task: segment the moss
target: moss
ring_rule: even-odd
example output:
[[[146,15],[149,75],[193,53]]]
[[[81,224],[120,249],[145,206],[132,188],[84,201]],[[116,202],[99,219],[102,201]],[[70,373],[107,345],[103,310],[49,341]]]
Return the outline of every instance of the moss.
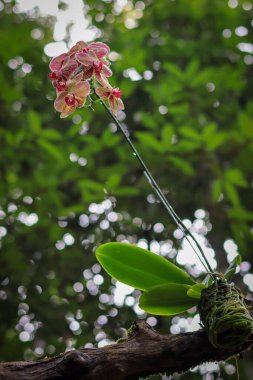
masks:
[[[248,310],[241,291],[233,284],[228,284],[225,279],[219,279],[218,281],[202,291],[201,298],[198,307],[202,323],[207,332],[209,340],[214,347],[229,350],[233,350],[240,349],[253,332],[253,321]]]

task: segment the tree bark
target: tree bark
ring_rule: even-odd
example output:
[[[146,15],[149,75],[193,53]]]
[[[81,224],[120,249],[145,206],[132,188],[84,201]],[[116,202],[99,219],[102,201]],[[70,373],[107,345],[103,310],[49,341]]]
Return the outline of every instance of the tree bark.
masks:
[[[128,338],[121,342],[101,348],[87,349],[81,349],[67,352],[52,358],[46,358],[41,360],[28,362],[13,362],[0,364],[0,380],[32,380],[36,379],[41,380],[54,380],[58,379],[65,380],[132,380],[155,373],[164,372],[168,374],[185,371],[195,366],[207,361],[217,361],[224,360],[249,348],[253,337],[238,351],[224,351],[216,349],[209,343],[206,333],[202,330],[192,333],[186,333],[175,335],[161,335],[154,330],[144,321],[137,321],[131,328]]]

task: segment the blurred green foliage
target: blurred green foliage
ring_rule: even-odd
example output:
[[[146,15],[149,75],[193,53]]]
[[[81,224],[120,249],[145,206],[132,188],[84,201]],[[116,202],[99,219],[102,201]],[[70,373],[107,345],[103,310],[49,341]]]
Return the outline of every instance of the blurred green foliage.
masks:
[[[32,359],[60,352],[89,343],[88,347],[105,339],[113,340],[118,338],[137,316],[132,306],[114,304],[115,283],[99,269],[94,253],[99,244],[115,240],[135,243],[140,239],[146,239],[147,243],[173,241],[176,249],[181,242],[173,237],[174,226],[154,196],[134,157],[111,121],[97,103],[95,113],[86,109],[79,111],[71,118],[62,121],[53,109],[54,91],[47,79],[49,58],[44,53],[44,46],[51,41],[54,19],[15,12],[15,1],[1,2],[0,21],[1,60],[0,123],[0,238],[1,255],[0,260],[0,314],[1,360]],[[223,270],[227,264],[224,242],[228,239],[234,240],[244,260],[252,264],[252,224],[253,218],[252,199],[253,167],[252,30],[252,1],[215,1],[199,0],[157,1],[153,0],[127,1],[119,8],[116,1],[85,1],[91,25],[101,31],[100,39],[109,44],[113,53],[113,83],[123,89],[126,112],[120,116],[155,177],[181,217],[193,220],[195,209],[204,209],[209,223],[208,241],[215,250],[219,270]],[[168,333],[171,320],[159,317],[156,328],[160,331]],[[245,359],[241,364],[241,376],[248,380],[249,362]],[[157,233],[153,226],[159,222],[165,226],[163,231]],[[134,291],[129,299],[139,296],[139,291]],[[232,377],[223,372],[224,379]],[[196,376],[188,374],[187,380]]]

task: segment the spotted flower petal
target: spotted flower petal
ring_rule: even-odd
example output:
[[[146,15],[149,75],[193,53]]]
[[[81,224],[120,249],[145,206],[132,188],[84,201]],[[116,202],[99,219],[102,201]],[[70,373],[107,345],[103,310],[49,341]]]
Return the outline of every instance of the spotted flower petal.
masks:
[[[97,87],[95,91],[98,96],[102,99],[108,99],[109,95],[110,97],[111,90],[109,88],[103,87]]]
[[[78,41],[69,51],[68,54],[71,55],[72,55],[72,54],[77,52],[88,48],[89,44],[82,41]]]
[[[66,90],[58,93],[57,97],[54,103],[54,106],[57,111],[62,113],[59,117],[64,118],[74,112],[76,108],[80,108],[85,104],[86,99],[90,92],[90,86],[88,82],[78,80],[82,78],[82,72],[73,80],[68,82]]]
[[[75,72],[79,65],[77,61],[75,59],[71,59],[69,56],[68,58],[66,58],[62,66],[61,71],[61,76],[64,80],[68,80],[71,76]]]
[[[68,55],[67,53],[64,53],[52,59],[49,65],[50,69],[54,72],[55,71],[59,71],[61,68],[65,59],[69,56]]]
[[[97,95],[102,99],[107,99],[109,103],[110,108],[113,113],[116,114],[119,109],[124,109],[124,105],[122,100],[120,98],[121,94],[122,96],[122,91],[117,88],[114,88],[110,86],[106,87],[97,87],[96,90],[95,89]]]
[[[93,65],[92,64],[93,62],[97,60],[97,59],[96,55],[92,52],[82,52],[84,51],[76,53],[75,57],[78,62],[85,66]]]
[[[97,57],[101,59],[102,58],[106,56],[110,51],[110,50],[109,46],[103,43],[99,42],[93,42],[89,44],[89,49],[94,52]]]

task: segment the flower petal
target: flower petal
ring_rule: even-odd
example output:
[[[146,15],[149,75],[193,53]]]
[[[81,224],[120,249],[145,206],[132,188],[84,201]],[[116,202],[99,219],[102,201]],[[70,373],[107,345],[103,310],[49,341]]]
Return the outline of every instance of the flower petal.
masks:
[[[118,109],[117,105],[117,101],[115,97],[114,96],[110,96],[108,100],[109,100],[109,104],[111,109],[114,114],[116,114]]]
[[[106,99],[110,96],[111,90],[109,88],[101,87],[97,87],[95,90],[96,94],[102,99]]]
[[[83,78],[83,73],[82,72],[80,73],[73,78],[72,81],[73,82],[78,83],[76,82],[81,82]]]
[[[103,58],[99,60],[104,64],[104,65],[109,66],[112,64],[106,59]]]
[[[110,85],[108,80],[102,73],[98,72],[96,72],[95,75],[99,83],[104,87],[108,88]]]
[[[84,65],[84,66],[88,66],[91,65],[94,60],[97,60],[97,58],[94,53],[90,52],[89,53],[85,52],[77,52],[75,56],[77,61]]]
[[[88,48],[88,44],[82,41],[78,41],[70,50],[68,54],[70,55],[74,53],[82,50],[86,48]]]
[[[54,108],[57,110],[55,111],[62,112],[66,103],[65,102],[65,97],[66,97],[68,93],[67,91],[62,91],[64,92],[60,92],[55,100],[54,104]]]
[[[107,66],[103,65],[102,70],[101,70],[103,74],[107,77],[110,77],[112,74],[112,72]]]
[[[71,76],[76,70],[78,66],[78,64],[75,59],[69,57],[64,61],[64,65],[63,63],[60,73],[62,77],[66,80],[70,78]]]
[[[123,101],[119,98],[118,99],[118,108],[122,110],[124,109],[124,105]]]
[[[92,66],[86,66],[88,67],[84,67],[83,70],[83,78],[84,80],[89,79],[93,76],[93,74],[94,70]]]
[[[76,107],[72,106],[70,106],[66,105],[66,106],[62,112],[60,116],[60,118],[64,118],[68,116],[75,111]]]
[[[89,95],[90,91],[90,86],[88,82],[86,82],[82,81],[77,84],[74,89],[74,94],[79,98],[85,98]]]
[[[91,50],[95,53],[98,58],[102,58],[108,54],[110,50],[109,46],[103,43],[99,42],[93,42],[89,44],[90,51]]]
[[[52,72],[53,71],[59,71],[61,68],[65,59],[69,56],[68,55],[67,53],[64,53],[52,59],[49,65],[49,66]]]

